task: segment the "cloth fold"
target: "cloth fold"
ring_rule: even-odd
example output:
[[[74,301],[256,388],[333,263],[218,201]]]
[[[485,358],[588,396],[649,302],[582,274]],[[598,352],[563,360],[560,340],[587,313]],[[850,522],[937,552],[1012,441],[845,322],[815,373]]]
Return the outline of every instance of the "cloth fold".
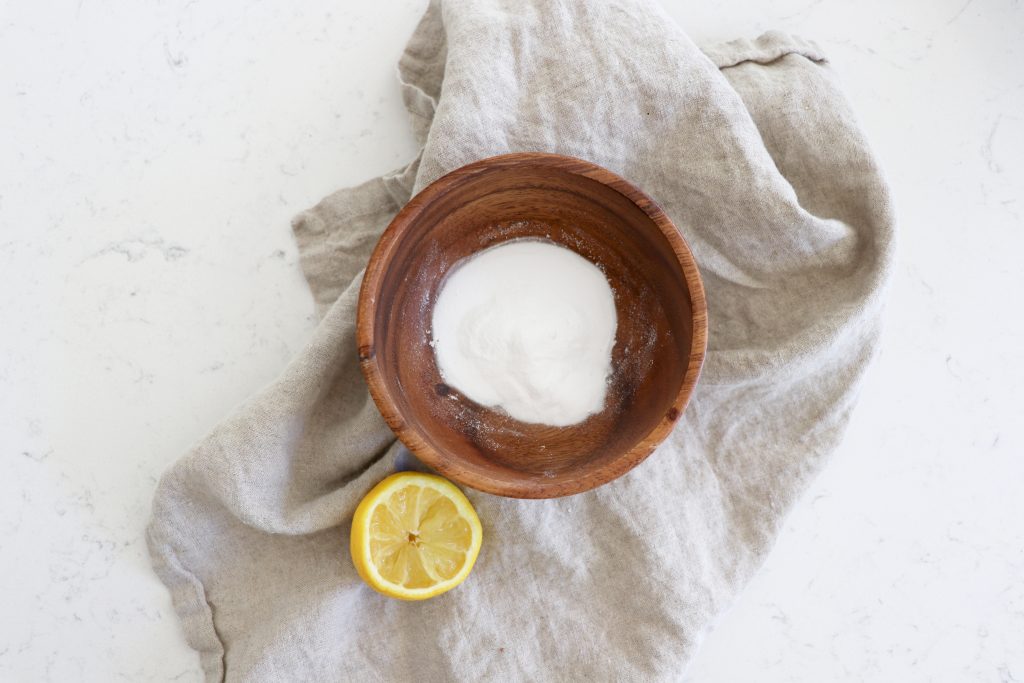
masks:
[[[416,161],[396,172],[329,196],[292,223],[304,271],[322,318],[308,345],[272,384],[238,408],[166,473],[157,489],[147,537],[155,569],[168,586],[188,638],[211,681],[350,680],[678,680],[712,619],[726,607],[764,559],[784,515],[841,437],[861,378],[877,345],[880,305],[891,265],[893,221],[886,186],[819,47],[779,32],[699,50],[658,6],[642,0],[436,0],[429,5],[399,64],[399,80],[422,151]],[[592,160],[630,179],[660,202],[692,246],[706,282],[710,322],[709,350],[702,380],[675,432],[637,469],[598,490],[563,499],[523,502],[466,490],[484,525],[484,546],[472,576],[459,589],[424,603],[392,602],[363,585],[347,557],[348,525],[357,502],[370,487],[395,469],[420,468],[379,417],[360,374],[354,337],[356,301],[363,267],[380,233],[409,197],[443,174],[475,159],[511,151],[551,151]]]

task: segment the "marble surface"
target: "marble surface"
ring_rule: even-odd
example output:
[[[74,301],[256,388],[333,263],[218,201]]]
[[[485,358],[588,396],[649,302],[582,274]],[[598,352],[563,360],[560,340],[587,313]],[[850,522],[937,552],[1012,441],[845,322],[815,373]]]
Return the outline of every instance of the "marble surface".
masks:
[[[303,3],[176,0],[158,3],[14,0],[0,5],[0,486],[0,681],[199,681],[198,660],[184,643],[166,592],[150,571],[142,534],[158,474],[237,403],[274,377],[314,327],[313,306],[298,269],[288,219],[327,193],[397,167],[415,154],[392,69],[425,1]],[[1014,0],[881,1],[796,0],[768,3],[739,0],[725,3],[665,2],[670,13],[699,41],[723,40],[780,27],[820,41],[833,60],[892,181],[899,209],[901,251],[883,349],[869,378],[845,443],[789,519],[765,567],[704,643],[688,677],[691,681],[1024,681],[1024,267],[1024,4]]]

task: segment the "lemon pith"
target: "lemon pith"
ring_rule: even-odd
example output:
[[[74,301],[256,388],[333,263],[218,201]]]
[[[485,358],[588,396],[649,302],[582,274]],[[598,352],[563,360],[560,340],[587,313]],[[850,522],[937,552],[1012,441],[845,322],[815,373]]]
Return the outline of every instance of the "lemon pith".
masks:
[[[469,501],[455,485],[439,476],[415,472],[403,472],[388,477],[374,487],[360,502],[353,519],[350,550],[357,573],[374,589],[388,596],[408,600],[426,599],[447,591],[461,583],[468,575],[478,555],[482,538],[480,522]]]

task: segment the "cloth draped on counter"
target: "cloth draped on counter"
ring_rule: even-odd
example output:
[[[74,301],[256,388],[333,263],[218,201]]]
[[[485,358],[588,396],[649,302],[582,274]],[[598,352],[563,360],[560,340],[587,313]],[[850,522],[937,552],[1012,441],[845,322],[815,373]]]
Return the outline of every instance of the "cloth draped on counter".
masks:
[[[892,264],[893,220],[886,185],[820,48],[781,32],[699,49],[655,3],[639,0],[434,0],[415,31],[399,63],[401,86],[422,151],[408,168],[331,195],[293,221],[301,263],[322,317],[310,341],[274,382],[235,410],[166,473],[156,492],[147,539],[153,560],[210,681],[678,680],[707,629],[762,563],[788,510],[838,443],[878,337],[881,300]],[[598,490],[558,500],[513,500],[466,490],[484,525],[484,546],[472,575],[460,588],[423,603],[396,602],[375,593],[359,579],[348,556],[349,525],[357,502],[374,484],[397,469],[418,466],[381,419],[361,377],[354,338],[356,302],[363,268],[380,233],[411,196],[446,172],[483,157],[514,151],[550,151],[591,160],[633,181],[661,204],[689,242],[700,265],[707,292],[710,336],[706,363],[693,400],[672,435],[638,468]]]

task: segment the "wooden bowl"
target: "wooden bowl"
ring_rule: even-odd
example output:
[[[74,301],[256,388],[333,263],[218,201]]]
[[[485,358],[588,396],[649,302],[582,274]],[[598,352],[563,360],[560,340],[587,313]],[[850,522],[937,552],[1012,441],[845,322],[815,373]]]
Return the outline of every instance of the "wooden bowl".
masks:
[[[607,170],[582,160],[552,154],[522,153],[487,158],[450,172],[416,195],[391,222],[374,250],[364,276],[358,306],[357,340],[361,367],[376,405],[397,436],[425,463],[456,482],[497,495],[522,498],[551,498],[583,492],[615,479],[640,463],[670,432],[683,411],[697,381],[706,350],[707,320],[703,285],[689,247],[661,208],[638,188]],[[546,239],[576,251],[603,269],[614,292],[618,323],[609,388],[603,411],[569,428],[527,424],[474,402],[443,382],[429,341],[433,305],[446,274],[462,258],[505,241],[523,238]]]

